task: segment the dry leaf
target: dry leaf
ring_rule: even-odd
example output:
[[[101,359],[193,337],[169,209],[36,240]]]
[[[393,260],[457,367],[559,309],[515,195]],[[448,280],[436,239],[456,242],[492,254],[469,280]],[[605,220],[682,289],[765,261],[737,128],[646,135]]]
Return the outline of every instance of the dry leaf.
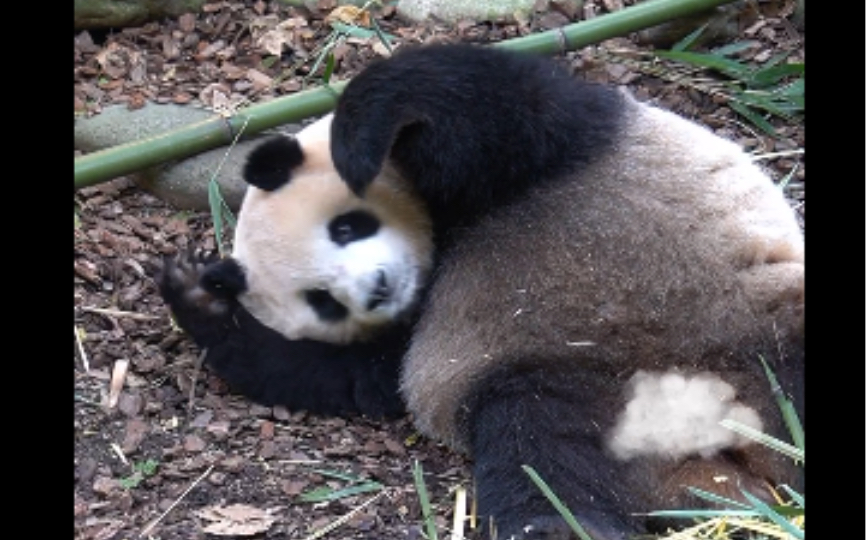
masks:
[[[194,512],[196,516],[210,523],[202,529],[205,533],[222,536],[249,536],[265,532],[278,518],[273,514],[282,509],[278,507],[263,510],[244,504],[234,504],[227,506],[212,505]]]
[[[369,28],[371,25],[370,13],[354,5],[344,5],[336,8],[327,15],[324,22],[329,24],[335,21],[341,22],[345,24],[353,24]]]
[[[255,41],[256,46],[262,49],[272,55],[278,56],[282,54],[284,45],[289,49],[293,48],[295,37],[299,29],[301,29],[307,26],[307,21],[298,17],[294,17],[285,20],[273,26],[261,26]],[[269,22],[262,20],[263,25]]]

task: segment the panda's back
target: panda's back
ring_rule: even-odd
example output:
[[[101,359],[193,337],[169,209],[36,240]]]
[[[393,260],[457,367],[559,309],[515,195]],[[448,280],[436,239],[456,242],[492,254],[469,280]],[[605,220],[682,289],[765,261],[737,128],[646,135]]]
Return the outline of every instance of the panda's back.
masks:
[[[638,371],[688,366],[699,372],[730,373],[742,394],[759,396],[759,372],[750,377],[737,350],[764,350],[775,323],[777,336],[798,335],[803,275],[802,235],[781,193],[734,144],[668,112],[631,102],[631,114],[615,150],[599,157],[577,177],[567,177],[538,188],[516,203],[499,209],[474,227],[444,256],[404,365],[402,387],[419,429],[460,449],[467,444],[454,418],[475,384],[501,366],[532,362],[573,364],[601,409],[622,407],[624,383]],[[754,408],[770,406],[758,396]]]

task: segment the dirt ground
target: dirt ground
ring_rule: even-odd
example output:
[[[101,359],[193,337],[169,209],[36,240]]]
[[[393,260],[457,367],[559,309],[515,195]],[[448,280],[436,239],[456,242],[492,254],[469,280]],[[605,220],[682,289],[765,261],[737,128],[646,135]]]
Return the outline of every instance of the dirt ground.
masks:
[[[259,406],[231,393],[205,369],[196,375],[197,348],[172,325],[154,284],[155,262],[188,246],[214,249],[210,215],[172,208],[123,177],[76,192],[74,268],[75,346],[74,535],[79,540],[246,538],[411,539],[424,537],[421,507],[412,469],[416,462],[422,465],[440,536],[450,535],[456,488],[472,489],[467,459],[415,434],[408,418],[388,424],[356,419],[319,418],[297,411]],[[185,103],[212,108],[224,103],[256,102],[292,92],[319,81],[310,70],[328,31],[324,20],[335,2],[320,0],[314,9],[294,9],[278,2],[214,1],[201,13],[114,32],[76,32],[75,37],[75,115],[97,114],[102,106],[121,102],[135,108],[147,101]],[[704,123],[759,155],[776,181],[787,178],[786,192],[802,219],[804,215],[804,135],[802,123],[773,120],[779,136],[773,139],[748,125],[720,100],[692,86],[672,68],[652,71],[630,61],[637,56],[620,53],[650,50],[629,37],[567,55],[564,59],[591,78],[630,86],[641,99],[651,100]],[[619,1],[585,1],[583,13],[544,10],[529,20],[449,26],[439,24],[409,25],[398,20],[390,8],[373,13],[383,30],[404,44],[442,38],[489,43],[556,26],[622,6]],[[760,2],[761,10],[727,40],[753,42],[737,57],[759,65],[779,52],[789,52],[791,60],[802,61],[804,36],[787,21],[793,2]],[[349,77],[383,49],[376,39],[352,38],[336,48],[335,78]],[[119,395],[109,391],[113,371],[127,369]],[[277,57],[268,49],[281,40],[294,44]],[[283,32],[259,39],[284,20]]]

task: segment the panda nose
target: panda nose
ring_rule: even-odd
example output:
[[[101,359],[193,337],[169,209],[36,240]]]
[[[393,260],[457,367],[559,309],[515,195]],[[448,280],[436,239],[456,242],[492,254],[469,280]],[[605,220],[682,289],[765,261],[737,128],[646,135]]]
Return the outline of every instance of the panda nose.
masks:
[[[371,311],[389,299],[391,293],[391,289],[388,283],[386,273],[380,269],[377,272],[375,284],[368,299],[366,308]]]

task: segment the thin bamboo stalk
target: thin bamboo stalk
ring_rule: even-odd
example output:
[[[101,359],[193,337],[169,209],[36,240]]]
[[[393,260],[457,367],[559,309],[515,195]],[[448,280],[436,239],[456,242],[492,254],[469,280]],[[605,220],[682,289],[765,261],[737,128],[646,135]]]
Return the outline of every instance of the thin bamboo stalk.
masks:
[[[171,130],[158,135],[90,153],[75,159],[75,190],[92,185],[171,160],[184,158],[230,143],[242,126],[246,136],[332,110],[336,103],[336,98],[348,81],[337,83],[300,92],[247,107],[228,117],[215,114],[213,118]],[[724,4],[734,0],[648,0],[619,11],[576,23],[557,29],[500,42],[495,45],[521,52],[550,55],[572,50]]]

